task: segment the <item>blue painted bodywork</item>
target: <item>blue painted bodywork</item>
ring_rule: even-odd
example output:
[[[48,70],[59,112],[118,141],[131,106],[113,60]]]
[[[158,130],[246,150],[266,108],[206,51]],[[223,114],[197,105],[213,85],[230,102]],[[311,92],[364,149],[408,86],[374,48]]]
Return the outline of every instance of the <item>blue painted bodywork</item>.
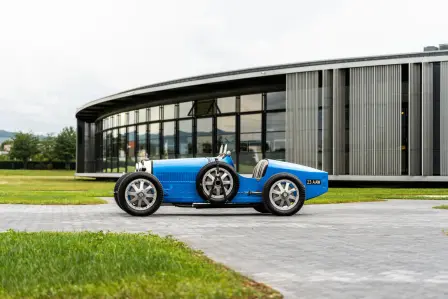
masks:
[[[188,204],[191,203],[205,203],[196,190],[196,178],[198,173],[203,166],[209,163],[214,163],[214,158],[184,158],[186,159],[153,160],[152,174],[156,176],[163,186],[164,192],[164,203],[171,203]],[[240,183],[237,195],[230,201],[233,203],[257,203],[262,202],[261,194],[250,194],[250,192],[262,192],[265,182],[272,176],[279,173],[284,172],[291,174],[297,177],[305,187],[305,199],[308,200],[324,194],[328,191],[328,173],[323,171],[297,164],[268,159],[268,166],[265,174],[260,180],[250,177],[246,177],[238,174]],[[217,159],[231,165],[234,169],[235,166],[231,156],[226,155]],[[307,185],[307,180],[320,180],[320,185]]]

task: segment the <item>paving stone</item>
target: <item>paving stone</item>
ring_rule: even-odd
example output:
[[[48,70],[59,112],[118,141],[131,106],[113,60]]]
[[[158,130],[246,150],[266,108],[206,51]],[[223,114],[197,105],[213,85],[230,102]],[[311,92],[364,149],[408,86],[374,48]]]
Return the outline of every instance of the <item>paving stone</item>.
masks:
[[[394,200],[385,202],[305,206],[299,214],[291,217],[279,217],[261,214],[252,209],[200,210],[162,206],[153,216],[143,218],[133,217],[120,210],[110,198],[110,204],[93,206],[56,206],[0,205],[0,231],[11,229],[26,231],[69,231],[92,230],[138,232],[150,231],[163,235],[172,235],[193,247],[202,250],[211,258],[257,280],[272,286],[290,298],[448,298],[448,237],[441,232],[448,229],[448,211],[431,209],[433,206],[443,204],[441,200],[421,201]]]

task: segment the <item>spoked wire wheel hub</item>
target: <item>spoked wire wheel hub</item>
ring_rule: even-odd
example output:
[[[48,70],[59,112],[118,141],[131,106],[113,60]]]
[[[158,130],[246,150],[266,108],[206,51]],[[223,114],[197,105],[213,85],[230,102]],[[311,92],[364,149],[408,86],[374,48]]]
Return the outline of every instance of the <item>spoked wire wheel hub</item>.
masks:
[[[299,190],[296,184],[290,180],[283,179],[274,183],[270,189],[269,193],[269,197],[271,204],[280,210],[287,211],[295,208],[295,207],[299,202],[300,195]]]
[[[147,179],[143,178],[139,178],[130,182],[127,186],[125,192],[125,196],[127,205],[132,209],[139,211],[143,211],[149,209],[155,204],[157,196],[157,191],[153,183]]]
[[[224,168],[219,168],[219,176],[216,168],[211,168],[213,169],[208,170],[203,177],[202,182],[203,190],[206,196],[210,198],[214,201],[220,201],[225,200],[224,192],[227,198],[232,191],[234,186],[234,182],[232,176],[228,170]],[[216,178],[220,178],[220,180]]]

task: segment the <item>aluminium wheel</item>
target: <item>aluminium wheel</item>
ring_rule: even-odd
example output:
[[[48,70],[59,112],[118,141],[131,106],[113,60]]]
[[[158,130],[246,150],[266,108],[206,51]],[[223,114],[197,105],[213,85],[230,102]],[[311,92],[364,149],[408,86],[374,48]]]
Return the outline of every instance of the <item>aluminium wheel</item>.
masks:
[[[272,214],[280,216],[290,216],[295,214],[302,208],[305,201],[305,187],[297,177],[287,173],[279,173],[268,179],[263,188],[262,196],[265,207],[272,212]]]
[[[223,203],[227,201],[231,201],[236,195],[239,188],[239,179],[237,174],[231,166],[221,161],[218,161],[219,169],[219,175],[217,170],[216,163],[214,162],[209,163],[202,168],[199,172],[196,179],[196,189],[200,196],[205,200],[215,204]],[[220,178],[221,182],[214,179]]]
[[[124,173],[116,182],[115,186],[114,187],[114,198],[117,205],[123,210],[123,209],[120,204],[118,200],[118,190],[119,186],[125,177],[126,178],[130,173]]]
[[[155,176],[151,174],[143,172],[135,172],[126,176],[118,187],[118,201],[122,209],[129,214],[135,216],[147,216],[152,214],[158,210],[163,201],[163,189],[161,184]]]

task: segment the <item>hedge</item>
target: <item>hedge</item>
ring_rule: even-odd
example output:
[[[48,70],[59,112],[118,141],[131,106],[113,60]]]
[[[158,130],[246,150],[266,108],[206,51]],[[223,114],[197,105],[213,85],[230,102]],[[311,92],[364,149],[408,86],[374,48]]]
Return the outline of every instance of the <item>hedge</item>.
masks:
[[[66,166],[69,166],[70,171],[71,170],[75,170],[76,168],[76,164],[75,162],[71,162],[67,164],[64,162],[47,162],[31,161],[27,163],[27,169],[42,170],[49,170],[53,169],[58,170],[62,170],[67,169]],[[0,169],[24,169],[24,163],[20,161],[0,161]]]

